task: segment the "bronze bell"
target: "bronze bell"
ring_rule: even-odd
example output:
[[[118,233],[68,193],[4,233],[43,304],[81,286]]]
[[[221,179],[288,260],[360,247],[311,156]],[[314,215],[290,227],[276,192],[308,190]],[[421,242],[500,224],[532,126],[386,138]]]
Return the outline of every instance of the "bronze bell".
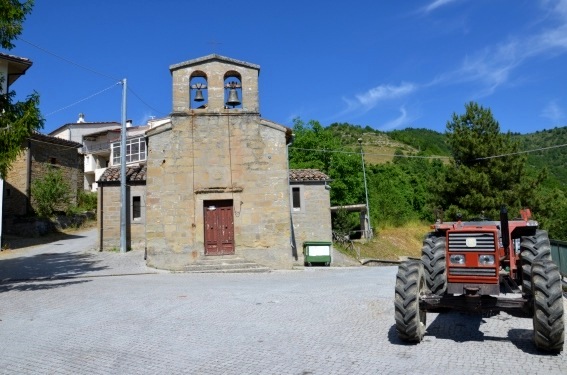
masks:
[[[196,90],[195,94],[194,101],[199,102],[200,102],[204,101],[204,97],[201,89],[200,88]]]
[[[229,94],[228,99],[226,103],[227,105],[234,106],[240,105],[241,103],[238,97],[238,94],[235,88],[231,88],[229,91]]]

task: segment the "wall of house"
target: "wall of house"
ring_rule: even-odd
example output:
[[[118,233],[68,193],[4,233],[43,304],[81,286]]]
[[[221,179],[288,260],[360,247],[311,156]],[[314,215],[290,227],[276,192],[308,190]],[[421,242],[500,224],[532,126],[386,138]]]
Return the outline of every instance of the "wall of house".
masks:
[[[51,168],[58,168],[62,173],[63,179],[69,184],[71,196],[70,203],[77,204],[78,192],[83,190],[84,184],[83,155],[77,153],[77,148],[73,147],[42,142],[32,140],[31,153],[32,162],[31,163],[31,181],[38,180],[44,178]],[[32,207],[33,205],[33,196],[32,198]]]
[[[121,226],[120,219],[121,212],[120,203],[120,185],[107,185],[101,184],[98,189],[98,198],[97,221],[99,233],[99,248],[102,250],[120,250],[120,230]],[[128,250],[144,250],[146,245],[145,235],[146,213],[146,185],[133,185],[127,187],[127,202],[128,200],[127,213],[128,221],[127,226],[127,244]],[[132,203],[135,196],[140,196],[142,216],[138,219],[132,219]]]
[[[149,134],[147,173],[147,220],[146,229],[148,265],[159,268],[180,269],[204,256],[204,235],[203,204],[204,200],[233,199],[235,247],[236,254],[275,268],[290,268],[292,264],[290,241],[291,230],[290,225],[288,180],[285,128],[281,126],[270,126],[262,125],[258,114],[232,114],[229,109],[225,113],[202,115],[180,114],[174,115],[170,126],[153,129]]]
[[[20,155],[12,165],[12,167],[8,173],[4,189],[4,215],[26,215],[31,211],[29,199],[30,195],[31,184],[35,181],[43,178],[50,168],[59,168],[62,172],[63,178],[70,185],[71,195],[71,203],[76,204],[78,191],[83,188],[83,163],[82,155],[77,154],[77,149],[72,147],[42,142],[31,140],[28,148],[23,149]],[[33,196],[30,203],[33,207]]]
[[[28,150],[26,147],[11,165],[11,169],[9,169],[4,183],[4,188],[3,195],[4,199],[3,204],[3,215],[5,219],[11,216],[19,216],[27,214],[29,204],[28,199],[29,190],[28,175]]]
[[[301,209],[298,211],[292,211],[292,217],[294,232],[294,237],[298,255],[298,261],[303,265],[303,244],[307,241],[319,241],[332,242],[332,226],[330,210],[330,191],[326,189],[324,182],[319,182],[315,183],[290,183],[290,190],[294,187],[300,187],[301,203]]]

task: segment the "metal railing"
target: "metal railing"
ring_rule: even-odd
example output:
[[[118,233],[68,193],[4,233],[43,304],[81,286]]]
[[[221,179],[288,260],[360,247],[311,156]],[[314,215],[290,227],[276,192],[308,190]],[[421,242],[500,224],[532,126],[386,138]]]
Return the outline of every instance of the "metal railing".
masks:
[[[93,153],[103,151],[110,151],[110,144],[107,140],[107,142],[103,142],[92,144],[84,144],[83,147],[83,153]]]
[[[560,270],[560,272],[563,277],[567,277],[567,242],[565,241],[554,240],[550,239],[551,249],[551,253],[553,262],[557,264]]]

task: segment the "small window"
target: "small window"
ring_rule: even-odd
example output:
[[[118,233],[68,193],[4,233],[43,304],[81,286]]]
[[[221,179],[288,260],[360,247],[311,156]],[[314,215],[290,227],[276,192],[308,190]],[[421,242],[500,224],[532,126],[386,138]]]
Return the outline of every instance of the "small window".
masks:
[[[293,211],[300,211],[301,209],[301,192],[299,187],[293,187],[292,190],[292,205]]]
[[[139,196],[135,196],[133,197],[132,208],[132,217],[134,220],[138,220],[141,219],[141,197]]]

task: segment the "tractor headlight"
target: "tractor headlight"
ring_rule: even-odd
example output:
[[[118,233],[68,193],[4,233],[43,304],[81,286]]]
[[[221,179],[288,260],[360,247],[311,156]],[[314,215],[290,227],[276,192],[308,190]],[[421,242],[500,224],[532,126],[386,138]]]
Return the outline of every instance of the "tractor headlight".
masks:
[[[453,264],[465,264],[465,256],[462,254],[453,254],[451,255],[450,256],[450,263]]]
[[[488,255],[484,254],[486,255],[479,255],[479,258],[478,263],[481,265],[494,265],[495,261],[494,255]]]

